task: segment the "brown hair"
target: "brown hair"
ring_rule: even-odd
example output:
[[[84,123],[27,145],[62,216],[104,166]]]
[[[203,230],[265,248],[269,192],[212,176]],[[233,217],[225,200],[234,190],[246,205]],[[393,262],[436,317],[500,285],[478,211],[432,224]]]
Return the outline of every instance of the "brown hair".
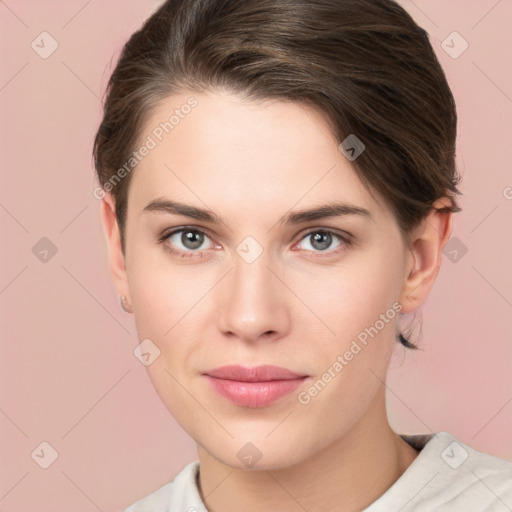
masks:
[[[106,187],[120,166],[129,161],[141,135],[142,125],[160,101],[175,93],[217,88],[231,91],[249,100],[277,99],[304,103],[322,114],[339,144],[352,133],[363,142],[366,150],[351,164],[364,185],[377,191],[394,213],[405,240],[410,232],[430,211],[434,202],[441,197],[449,197],[451,202],[442,211],[461,212],[454,198],[460,179],[455,169],[456,107],[448,83],[425,32],[397,2],[389,0],[166,0],[126,42],[107,87],[103,118],[95,138],[93,153],[96,171],[103,190],[111,192],[114,199],[123,252],[125,248],[125,227],[130,173],[112,187]],[[406,347],[417,348],[400,333],[398,339]]]

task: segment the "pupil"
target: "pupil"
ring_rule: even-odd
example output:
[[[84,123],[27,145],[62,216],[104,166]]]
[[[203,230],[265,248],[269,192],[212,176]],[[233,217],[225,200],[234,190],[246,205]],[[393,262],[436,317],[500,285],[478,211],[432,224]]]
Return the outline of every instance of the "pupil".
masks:
[[[313,237],[313,241],[312,245],[316,248],[316,249],[321,250],[328,248],[330,245],[332,237],[329,233],[316,233]],[[319,247],[315,247],[315,243],[319,243]]]
[[[184,246],[190,249],[196,249],[202,245],[203,241],[203,236],[201,233],[193,231],[186,231],[188,232],[183,232],[182,237],[182,242]]]

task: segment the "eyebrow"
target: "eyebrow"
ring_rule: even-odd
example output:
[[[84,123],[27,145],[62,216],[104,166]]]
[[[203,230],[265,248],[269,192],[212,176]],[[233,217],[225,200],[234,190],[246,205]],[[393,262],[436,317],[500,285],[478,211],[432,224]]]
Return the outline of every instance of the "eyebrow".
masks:
[[[287,224],[293,225],[332,217],[337,217],[351,215],[358,215],[373,221],[372,213],[364,208],[357,206],[339,202],[335,202],[316,207],[290,212],[281,217],[278,222],[280,225]],[[214,224],[224,224],[223,219],[210,210],[204,209],[163,198],[158,198],[147,204],[143,210],[143,213],[150,212],[158,212],[184,216],[189,218],[207,222]]]

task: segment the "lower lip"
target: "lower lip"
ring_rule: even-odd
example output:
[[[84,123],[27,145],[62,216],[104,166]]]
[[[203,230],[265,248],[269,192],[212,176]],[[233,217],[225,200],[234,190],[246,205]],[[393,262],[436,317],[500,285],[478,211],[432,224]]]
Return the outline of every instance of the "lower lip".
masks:
[[[278,380],[259,382],[247,382],[228,380],[207,376],[209,382],[213,389],[223,396],[227,398],[237,405],[254,408],[261,408],[277,401],[281,398],[291,393],[300,386],[306,377],[287,380]]]

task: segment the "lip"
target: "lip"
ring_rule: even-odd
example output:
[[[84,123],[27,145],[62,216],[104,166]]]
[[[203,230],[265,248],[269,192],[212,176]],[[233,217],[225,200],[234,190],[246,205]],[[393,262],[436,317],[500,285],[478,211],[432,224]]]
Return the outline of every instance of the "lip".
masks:
[[[255,367],[245,367],[238,365],[229,365],[206,371],[204,374],[213,390],[237,405],[253,408],[260,408],[271,404],[294,391],[309,375],[299,374],[285,368],[269,365],[262,365]]]

